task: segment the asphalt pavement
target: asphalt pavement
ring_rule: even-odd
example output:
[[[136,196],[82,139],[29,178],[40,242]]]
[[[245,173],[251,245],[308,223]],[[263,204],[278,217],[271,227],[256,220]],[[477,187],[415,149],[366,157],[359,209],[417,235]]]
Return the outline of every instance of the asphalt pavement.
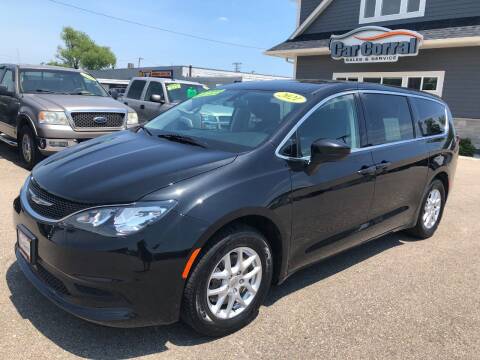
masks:
[[[5,144],[0,144],[0,359],[24,359],[103,358],[122,359],[138,357],[177,359],[229,359],[233,358],[300,359],[480,359],[480,160],[460,158],[454,185],[441,225],[433,238],[420,242],[402,233],[390,235],[361,246],[304,270],[290,277],[283,285],[273,288],[257,318],[251,325],[225,338],[213,339],[201,337],[182,324],[138,329],[117,329],[98,326],[73,317],[50,303],[25,278],[16,263],[13,251],[15,232],[12,221],[12,203],[29,172],[19,166],[17,154]]]

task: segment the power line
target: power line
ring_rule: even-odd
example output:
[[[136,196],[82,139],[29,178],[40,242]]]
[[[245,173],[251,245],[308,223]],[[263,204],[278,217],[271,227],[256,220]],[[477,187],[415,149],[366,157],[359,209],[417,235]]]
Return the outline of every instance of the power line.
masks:
[[[264,48],[243,44],[230,42],[199,36],[192,34],[180,32],[159,27],[152,25],[146,24],[132,20],[111,15],[91,10],[84,8],[71,4],[56,0],[46,0],[54,4],[60,5],[71,8],[88,13],[127,23],[151,29],[165,32],[186,37],[194,38],[194,39],[216,43],[226,45],[259,50],[264,50]]]

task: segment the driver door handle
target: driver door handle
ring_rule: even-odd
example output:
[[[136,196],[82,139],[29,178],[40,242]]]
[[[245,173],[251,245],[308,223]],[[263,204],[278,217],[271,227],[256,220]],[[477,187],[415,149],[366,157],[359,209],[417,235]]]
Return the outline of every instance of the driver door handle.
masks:
[[[140,105],[140,109],[145,109],[145,105],[141,104],[143,105]]]

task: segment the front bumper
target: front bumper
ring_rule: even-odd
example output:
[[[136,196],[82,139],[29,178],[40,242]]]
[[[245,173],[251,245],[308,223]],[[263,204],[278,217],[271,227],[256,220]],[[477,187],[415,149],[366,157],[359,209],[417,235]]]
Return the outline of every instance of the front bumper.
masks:
[[[92,322],[115,327],[135,327],[168,324],[178,321],[184,284],[181,275],[191,248],[197,237],[196,233],[205,230],[205,224],[171,211],[165,218],[134,236],[122,238],[109,238],[75,229],[67,229],[58,224],[51,224],[37,220],[27,211],[28,205],[24,207],[18,197],[14,203],[14,224],[24,226],[37,238],[36,259],[34,264],[30,264],[15,246],[18,263],[25,275],[40,292],[58,306],[76,316]]]

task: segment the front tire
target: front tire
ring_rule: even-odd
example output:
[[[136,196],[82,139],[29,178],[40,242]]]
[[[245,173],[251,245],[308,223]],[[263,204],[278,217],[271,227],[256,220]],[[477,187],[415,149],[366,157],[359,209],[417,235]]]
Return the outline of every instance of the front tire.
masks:
[[[19,135],[19,142],[18,140],[20,156],[25,166],[30,171],[41,158],[41,155],[37,147],[35,136],[32,130],[29,126],[25,125],[21,128]]]
[[[431,184],[422,202],[421,209],[415,227],[414,227],[408,231],[411,235],[421,239],[427,239],[434,235],[442,218],[446,199],[445,189],[443,183],[439,180],[434,180]]]
[[[227,335],[236,331],[247,325],[257,316],[259,308],[268,292],[272,280],[273,268],[271,250],[264,236],[254,229],[247,226],[235,226],[227,229],[216,236],[211,247],[203,250],[203,255],[196,265],[186,283],[182,308],[182,319],[195,330],[204,335],[217,337]]]

